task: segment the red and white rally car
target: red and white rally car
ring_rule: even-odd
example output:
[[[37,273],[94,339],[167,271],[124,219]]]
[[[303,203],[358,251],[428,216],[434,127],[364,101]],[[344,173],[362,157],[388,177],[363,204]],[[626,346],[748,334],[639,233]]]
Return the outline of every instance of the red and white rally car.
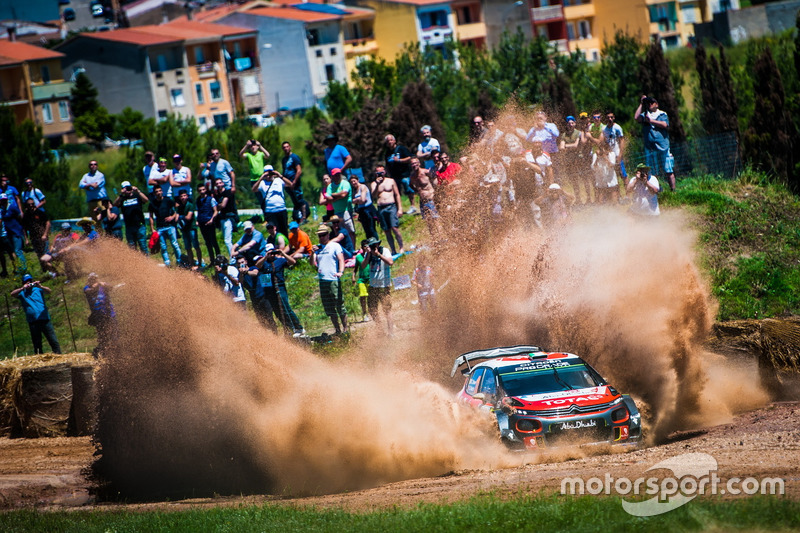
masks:
[[[566,445],[596,443],[635,445],[641,440],[641,416],[632,398],[619,392],[605,381],[596,370],[576,355],[567,353],[547,352],[536,346],[512,346],[469,352],[456,358],[451,374],[453,377],[460,366],[467,365],[462,371],[466,378],[466,383],[458,395],[458,400],[474,407],[489,410],[496,416],[501,439],[511,448],[528,449]],[[473,366],[473,361],[483,361]]]

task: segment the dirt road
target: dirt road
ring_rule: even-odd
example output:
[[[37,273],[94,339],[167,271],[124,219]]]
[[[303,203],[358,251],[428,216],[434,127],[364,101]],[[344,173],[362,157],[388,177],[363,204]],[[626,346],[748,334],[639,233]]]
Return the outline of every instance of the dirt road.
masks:
[[[435,478],[416,479],[393,483],[362,491],[303,498],[291,498],[262,495],[198,499],[140,504],[125,504],[126,508],[139,509],[160,508],[167,509],[274,502],[290,505],[309,505],[358,511],[391,506],[412,506],[422,502],[448,502],[466,498],[479,492],[490,491],[500,495],[535,493],[541,490],[559,491],[563,478],[578,476],[585,480],[591,477],[603,478],[608,473],[615,479],[670,475],[663,469],[644,474],[646,470],[661,461],[688,453],[709,453],[718,463],[717,475],[722,479],[775,477],[784,479],[786,496],[796,499],[800,498],[800,402],[772,403],[764,408],[738,416],[730,423],[697,431],[674,434],[667,443],[635,451],[614,453],[601,449],[577,450],[547,456],[521,455],[519,467],[495,470],[454,472]],[[93,459],[94,449],[89,438],[23,439],[4,439],[0,440],[0,509],[31,507],[54,509],[82,507],[115,509],[124,505],[112,502],[97,502],[91,494],[92,484],[83,474]]]

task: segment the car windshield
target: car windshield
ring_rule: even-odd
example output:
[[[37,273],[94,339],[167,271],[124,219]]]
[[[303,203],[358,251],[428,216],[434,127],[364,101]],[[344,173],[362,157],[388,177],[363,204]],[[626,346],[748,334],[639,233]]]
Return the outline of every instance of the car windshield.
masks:
[[[538,368],[525,365],[501,369],[500,379],[507,396],[519,396],[600,386],[601,384],[588,369],[584,364],[556,364],[543,361],[538,363]]]

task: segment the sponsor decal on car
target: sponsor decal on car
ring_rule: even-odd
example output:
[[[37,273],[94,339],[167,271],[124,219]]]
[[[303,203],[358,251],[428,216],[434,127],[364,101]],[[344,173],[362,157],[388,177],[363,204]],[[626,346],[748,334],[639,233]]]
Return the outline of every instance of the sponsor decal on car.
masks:
[[[560,424],[560,430],[570,430],[575,429],[597,427],[597,419],[590,419],[588,420],[578,420],[570,422],[564,422]]]
[[[595,387],[582,389],[563,391],[545,394],[520,396],[519,398],[526,401],[541,401],[550,405],[547,400],[553,400],[553,404],[559,404],[568,403],[581,400],[598,400],[603,398],[607,392],[607,386]],[[558,401],[560,399],[563,401]]]

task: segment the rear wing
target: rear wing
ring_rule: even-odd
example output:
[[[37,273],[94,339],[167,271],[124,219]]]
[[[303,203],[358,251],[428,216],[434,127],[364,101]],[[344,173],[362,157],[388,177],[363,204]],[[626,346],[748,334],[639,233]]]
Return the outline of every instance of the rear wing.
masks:
[[[470,366],[469,363],[474,360],[485,359],[518,355],[526,353],[543,351],[540,347],[529,345],[519,345],[510,347],[501,347],[483,350],[479,350],[468,352],[459,356],[455,360],[451,373],[452,378],[460,366],[466,363],[469,370]]]

